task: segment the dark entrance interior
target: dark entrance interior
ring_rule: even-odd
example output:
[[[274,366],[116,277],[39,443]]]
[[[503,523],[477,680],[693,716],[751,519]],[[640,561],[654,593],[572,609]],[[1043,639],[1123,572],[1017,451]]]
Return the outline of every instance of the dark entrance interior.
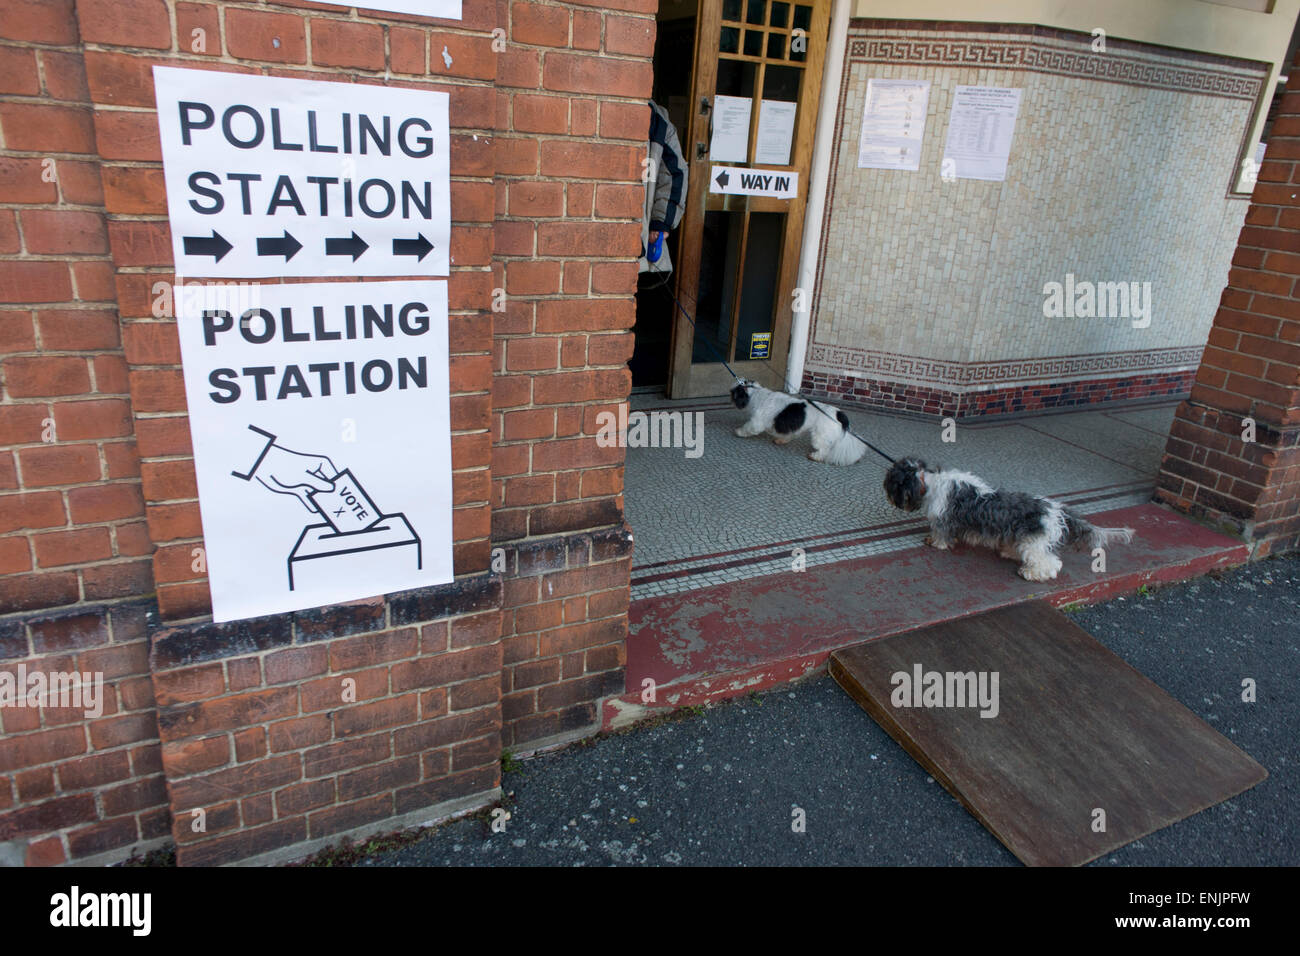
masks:
[[[660,0],[653,64],[653,99],[668,112],[685,153],[687,139],[698,0]],[[670,369],[672,333],[675,305],[673,298],[675,273],[642,273],[638,283],[634,351],[630,363],[633,388],[661,388],[667,384]],[[665,244],[674,266],[679,262],[680,233],[679,229],[670,232]],[[688,183],[688,189],[696,189],[696,184]]]

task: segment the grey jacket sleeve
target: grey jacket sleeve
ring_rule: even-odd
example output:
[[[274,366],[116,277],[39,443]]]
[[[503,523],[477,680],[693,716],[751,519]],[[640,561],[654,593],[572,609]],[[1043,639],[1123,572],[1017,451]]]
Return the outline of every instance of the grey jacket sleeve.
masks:
[[[651,103],[651,117],[650,140],[662,146],[649,229],[653,231],[669,231],[677,227],[682,217],[688,185],[687,167],[676,132],[665,111],[655,103]]]

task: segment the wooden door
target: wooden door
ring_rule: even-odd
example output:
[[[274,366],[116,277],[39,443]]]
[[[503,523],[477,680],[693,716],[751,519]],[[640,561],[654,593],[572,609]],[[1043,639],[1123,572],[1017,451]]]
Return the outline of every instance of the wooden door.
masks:
[[[675,291],[690,318],[678,311],[674,322],[669,394],[674,398],[723,394],[734,382],[722,363],[724,359],[740,375],[777,389],[785,374],[796,280],[830,12],[831,0],[701,0],[697,24],[689,129],[681,142],[691,171],[687,204],[681,227]],[[794,198],[737,195],[711,190],[711,182],[719,167],[727,167],[723,182],[740,182],[739,169],[799,175]],[[745,99],[749,100],[748,129],[743,129]],[[780,154],[788,143],[788,159]]]

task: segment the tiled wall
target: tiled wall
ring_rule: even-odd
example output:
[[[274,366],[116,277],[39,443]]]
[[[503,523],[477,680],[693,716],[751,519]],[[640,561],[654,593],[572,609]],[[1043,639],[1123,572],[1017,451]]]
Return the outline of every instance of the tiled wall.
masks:
[[[1057,382],[1168,375],[1196,368],[1247,205],[1227,195],[1229,180],[1265,77],[1265,65],[1108,40],[1106,53],[1092,51],[1090,35],[1031,27],[854,20],[850,29],[808,362],[808,376],[854,376],[895,386],[924,386],[956,394]],[[1023,90],[1005,183],[941,179],[941,166],[954,90],[959,84],[1010,87]],[[924,79],[932,82],[919,172],[856,168],[867,80],[874,77]],[[1150,282],[1151,325],[1138,329],[1126,318],[1044,318],[1044,283],[1065,281],[1068,272],[1080,280]]]

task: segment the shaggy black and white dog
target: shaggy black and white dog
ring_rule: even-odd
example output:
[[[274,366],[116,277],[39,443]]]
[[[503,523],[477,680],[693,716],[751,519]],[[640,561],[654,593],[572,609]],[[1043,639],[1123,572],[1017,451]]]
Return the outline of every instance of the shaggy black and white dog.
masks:
[[[995,548],[1001,557],[1020,561],[1019,575],[1029,581],[1045,581],[1055,579],[1063,564],[1055,552],[1064,545],[1092,548],[1104,546],[1114,541],[1128,543],[1135,532],[1130,528],[1104,528],[1095,526],[1065,506],[1053,500],[1020,492],[997,490],[970,473],[932,468],[917,458],[903,458],[894,463],[884,479],[884,488],[893,506],[908,511],[924,510],[932,531],[925,543],[942,550],[958,543]]]
[[[808,456],[813,461],[837,465],[853,464],[860,460],[867,446],[849,432],[849,422],[844,413],[831,406],[770,390],[758,384],[742,380],[731,390],[731,399],[737,408],[748,412],[748,420],[734,431],[737,436],[750,437],[768,432],[774,435],[774,443],[784,445],[799,435],[808,434],[813,449]]]

